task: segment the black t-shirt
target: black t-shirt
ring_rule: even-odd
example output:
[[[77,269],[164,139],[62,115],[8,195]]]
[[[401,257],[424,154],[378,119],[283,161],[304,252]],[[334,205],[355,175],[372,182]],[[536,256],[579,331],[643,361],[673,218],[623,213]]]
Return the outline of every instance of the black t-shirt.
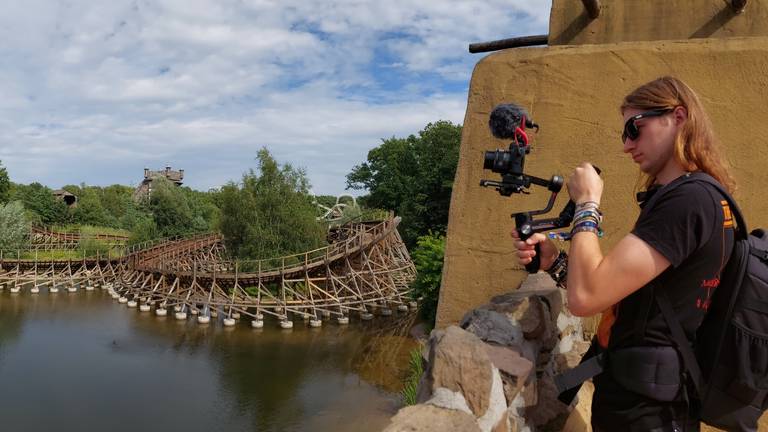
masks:
[[[730,256],[733,246],[733,221],[726,201],[714,188],[702,182],[690,182],[677,186],[675,180],[663,188],[672,188],[662,194],[651,208],[644,208],[631,232],[668,259],[671,265],[652,282],[657,288],[665,290],[671,301],[678,318],[690,341],[694,341],[695,333],[702,321],[713,293],[719,284],[722,271]],[[620,302],[617,319],[611,331],[611,346],[615,348],[638,344],[627,338],[635,333],[637,312],[649,314],[644,338],[646,343],[656,345],[672,345],[668,328],[655,302],[640,304],[639,299],[649,297],[648,288],[644,287]]]
[[[690,341],[694,341],[696,331],[703,319],[714,291],[719,284],[722,271],[730,256],[734,242],[733,221],[727,203],[717,190],[702,182],[692,182],[676,185],[682,177],[655,192],[662,194],[652,206],[643,208],[632,232],[668,259],[671,265],[651,282],[657,289],[665,290],[673,305],[676,314]],[[648,345],[673,345],[668,327],[654,300],[650,284],[620,301],[616,320],[612,327],[609,348],[616,349],[629,346]],[[640,416],[658,416],[666,404],[648,399],[623,389],[611,379],[609,372],[595,378],[596,391],[592,412],[612,424],[625,424]]]

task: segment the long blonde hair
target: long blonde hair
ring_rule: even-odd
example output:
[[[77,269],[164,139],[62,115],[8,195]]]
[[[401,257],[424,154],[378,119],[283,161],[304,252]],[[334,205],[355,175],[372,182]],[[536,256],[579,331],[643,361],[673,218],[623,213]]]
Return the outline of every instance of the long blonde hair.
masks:
[[[687,121],[675,137],[674,150],[674,157],[685,171],[702,171],[713,177],[719,182],[731,193],[735,192],[736,185],[726,166],[726,161],[714,132],[711,122],[702,105],[696,93],[682,81],[674,77],[664,76],[640,86],[625,97],[621,107],[622,113],[628,108],[643,110],[666,109],[672,109],[678,106],[684,106],[687,111]],[[653,184],[656,178],[646,175],[642,182],[646,189]]]

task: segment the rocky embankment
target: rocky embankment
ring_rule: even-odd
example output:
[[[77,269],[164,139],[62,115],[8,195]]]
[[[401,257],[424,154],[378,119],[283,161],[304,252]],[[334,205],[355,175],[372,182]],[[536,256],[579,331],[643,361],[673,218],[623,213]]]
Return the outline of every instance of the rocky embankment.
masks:
[[[424,350],[425,372],[419,385],[418,404],[400,409],[384,432],[449,431],[513,432],[520,431],[561,431],[572,408],[558,401],[553,376],[576,365],[587,348],[580,319],[571,315],[564,307],[564,291],[557,288],[547,274],[536,274],[529,277],[517,291],[492,298],[489,303],[467,313],[459,325],[433,331]]]

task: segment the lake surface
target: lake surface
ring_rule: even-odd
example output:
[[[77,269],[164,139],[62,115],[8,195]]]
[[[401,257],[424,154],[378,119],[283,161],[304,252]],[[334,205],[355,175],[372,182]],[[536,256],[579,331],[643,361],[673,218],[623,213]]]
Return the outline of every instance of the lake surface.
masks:
[[[280,330],[276,321],[266,321],[264,330],[251,329],[247,320],[230,329],[218,323],[201,326],[193,319],[181,321],[127,308],[113,301],[105,291],[69,293],[14,294],[0,290],[0,431],[19,431],[369,431],[381,430],[401,405],[399,393],[408,365],[408,354],[417,344],[410,338],[394,335],[406,333],[414,318],[377,318],[371,323],[352,322],[348,327],[324,321],[322,329],[310,329],[297,320],[293,330]]]

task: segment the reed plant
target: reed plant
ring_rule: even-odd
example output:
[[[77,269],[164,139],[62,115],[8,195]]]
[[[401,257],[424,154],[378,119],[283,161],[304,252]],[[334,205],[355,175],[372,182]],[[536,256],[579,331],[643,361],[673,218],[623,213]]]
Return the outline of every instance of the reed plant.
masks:
[[[410,352],[409,369],[408,375],[404,383],[404,387],[401,393],[405,406],[415,405],[417,402],[417,393],[420,380],[424,372],[424,367],[421,352],[422,350],[421,345]]]

